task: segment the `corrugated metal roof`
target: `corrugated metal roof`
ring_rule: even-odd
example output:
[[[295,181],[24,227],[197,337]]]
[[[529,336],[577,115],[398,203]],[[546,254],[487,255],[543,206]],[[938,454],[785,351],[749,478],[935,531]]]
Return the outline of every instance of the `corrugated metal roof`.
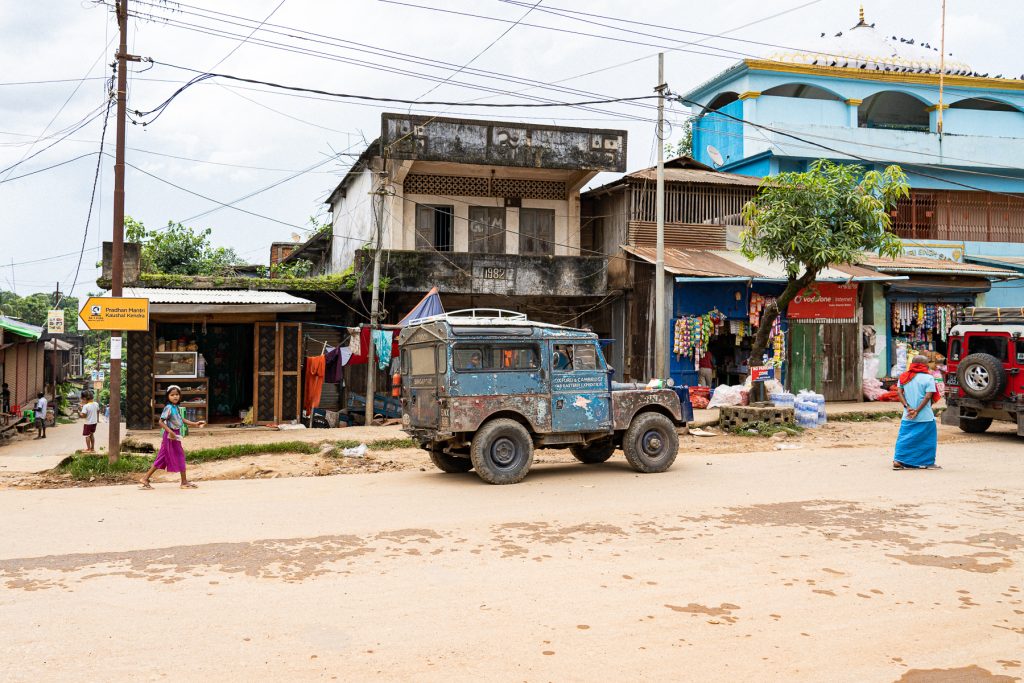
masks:
[[[665,269],[672,274],[699,277],[741,277],[768,280],[787,280],[787,275],[784,266],[780,263],[761,258],[749,260],[741,252],[725,250],[694,250],[665,248]],[[879,280],[879,275],[875,271],[855,266],[844,265],[825,269],[818,276],[818,281],[842,281]],[[656,250],[652,247],[637,247],[623,246],[625,250],[650,263],[656,263]]]
[[[752,186],[757,187],[763,179],[757,177],[697,169],[679,168],[664,168],[666,182],[699,183]],[[646,168],[627,174],[627,178],[656,181],[656,168]]]
[[[4,316],[0,316],[0,328],[14,333],[23,336],[29,337],[33,339],[38,339],[44,332],[43,328]]]
[[[964,254],[963,258],[967,262],[1006,268],[1016,270],[1024,270],[1024,257],[1016,256],[994,256],[986,255]]]
[[[913,274],[953,275],[987,277],[1006,279],[1019,277],[1018,273],[1010,270],[981,265],[915,256],[904,256],[894,259],[887,258],[876,255],[867,255],[862,265],[880,272]]]
[[[147,298],[151,304],[213,304],[236,305],[280,305],[311,304],[311,301],[297,297],[285,292],[261,290],[180,289],[138,288],[124,288],[123,296],[128,297]],[[109,292],[103,296],[110,296]]]

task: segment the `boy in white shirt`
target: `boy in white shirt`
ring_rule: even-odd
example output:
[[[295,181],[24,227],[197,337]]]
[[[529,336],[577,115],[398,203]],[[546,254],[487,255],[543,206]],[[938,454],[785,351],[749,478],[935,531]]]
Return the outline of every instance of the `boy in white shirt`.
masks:
[[[37,429],[37,435],[36,439],[46,438],[46,427],[47,401],[43,393],[38,393],[35,411],[35,425]]]
[[[94,435],[97,427],[99,410],[98,404],[93,401],[92,393],[88,393],[83,396],[87,400],[82,406],[79,414],[85,417],[85,423],[83,426],[83,433],[86,443],[86,448],[84,452],[90,453],[95,452],[95,439]]]

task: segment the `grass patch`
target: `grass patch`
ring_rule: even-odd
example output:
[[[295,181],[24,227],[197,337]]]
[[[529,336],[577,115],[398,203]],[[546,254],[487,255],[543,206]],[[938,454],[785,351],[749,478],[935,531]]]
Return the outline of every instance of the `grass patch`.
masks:
[[[777,433],[782,432],[792,435],[796,435],[804,431],[804,428],[794,423],[774,424],[766,422],[756,422],[745,426],[732,428],[731,432],[736,435],[742,436],[759,437],[770,437]],[[755,429],[755,433],[750,432]]]
[[[114,463],[109,463],[106,454],[81,454],[68,459],[58,466],[58,470],[68,473],[76,480],[88,480],[94,477],[118,479],[132,473],[139,473],[147,471],[152,463],[152,459],[147,457],[134,455],[123,455]]]
[[[889,420],[902,418],[903,410],[891,410],[893,411],[875,412],[851,412],[828,416],[829,421],[840,422],[868,422]]]
[[[356,440],[347,440],[334,443],[326,442],[287,441],[261,444],[239,444],[186,451],[186,462],[191,465],[252,455],[281,454],[323,454],[329,456],[339,456],[342,448],[358,446],[361,442]],[[121,479],[128,474],[146,472],[156,456],[122,453],[120,459],[113,464],[109,463],[105,454],[77,454],[67,459],[57,467],[58,471],[67,473],[77,480],[88,480],[92,478]],[[371,451],[384,451],[396,449],[417,447],[418,443],[410,439],[380,439],[366,443]]]
[[[384,439],[365,442],[369,450],[374,451],[383,451],[407,448],[414,448],[418,447],[418,442],[407,438],[395,438],[393,439]],[[338,449],[351,448],[359,446],[362,442],[358,440],[344,440],[335,442]]]

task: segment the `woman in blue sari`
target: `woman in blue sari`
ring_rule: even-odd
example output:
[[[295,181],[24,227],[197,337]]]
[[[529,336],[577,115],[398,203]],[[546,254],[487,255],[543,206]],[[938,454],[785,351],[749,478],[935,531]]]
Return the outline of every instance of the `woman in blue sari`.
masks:
[[[900,399],[904,407],[904,411],[896,444],[893,465],[893,470],[912,469],[936,469],[940,467],[935,464],[937,444],[937,426],[931,403],[938,398],[936,382],[929,372],[927,365],[928,359],[921,355],[914,357],[908,371],[900,375],[898,391]]]

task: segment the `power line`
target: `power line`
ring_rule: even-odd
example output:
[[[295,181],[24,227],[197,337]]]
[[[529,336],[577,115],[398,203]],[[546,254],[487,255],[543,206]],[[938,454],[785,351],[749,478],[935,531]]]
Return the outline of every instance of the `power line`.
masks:
[[[438,106],[500,108],[527,108],[572,107],[593,104],[639,101],[654,98],[658,95],[650,95],[571,102],[471,103],[464,103],[444,101],[431,101],[419,102],[409,99],[373,96],[329,91],[320,89],[286,85],[273,82],[224,74],[200,72],[194,69],[157,61],[149,60],[156,64],[200,74],[180,88],[166,100],[152,109],[146,111],[134,110],[134,115],[142,117],[154,115],[158,117],[177,96],[196,83],[212,78],[220,78],[298,92],[311,93],[340,98],[406,104],[422,104]]]
[[[80,252],[77,249],[73,251],[39,259],[34,259],[20,262],[0,263],[0,268],[13,268],[16,266],[27,265],[63,259],[73,256],[77,256]],[[85,251],[95,251],[101,248],[99,247],[95,247],[89,248]]]
[[[509,33],[518,25],[535,9],[544,1],[542,0],[537,0],[537,2],[530,6],[522,16],[508,27],[485,47],[477,53],[467,62],[456,70],[449,76],[441,82],[433,86],[422,95],[416,99],[418,101],[449,81],[467,68],[475,61]]]
[[[80,271],[82,261],[85,251],[96,193],[102,165],[102,152],[104,145],[106,133],[110,115],[110,110],[114,102],[114,98],[108,98],[100,139],[100,152],[97,157],[97,162],[93,180],[91,193],[85,228],[83,233],[82,244],[77,263],[74,276],[71,280],[72,284],[68,291],[72,294]]]
[[[235,46],[232,49],[228,54],[223,57],[208,70],[212,71],[229,58],[251,38],[256,32],[260,30],[265,23],[282,7],[286,0],[281,0],[274,8],[251,32],[251,33]]]

